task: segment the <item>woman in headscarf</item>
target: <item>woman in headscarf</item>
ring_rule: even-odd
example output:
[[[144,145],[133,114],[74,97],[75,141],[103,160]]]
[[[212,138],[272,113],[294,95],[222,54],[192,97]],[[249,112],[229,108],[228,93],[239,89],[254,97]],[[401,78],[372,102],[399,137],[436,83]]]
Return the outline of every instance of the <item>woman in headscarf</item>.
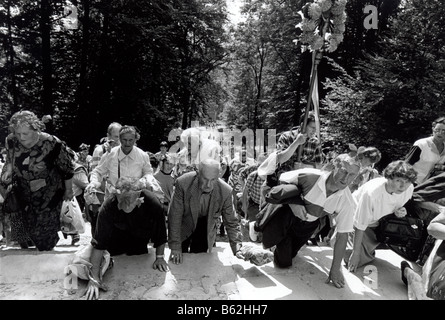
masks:
[[[13,233],[12,238],[26,248],[30,241],[41,251],[53,249],[59,240],[60,220],[60,213],[63,200],[71,200],[74,196],[73,192],[72,179],[74,173],[73,158],[74,154],[69,151],[65,143],[55,136],[44,132],[45,125],[33,112],[24,110],[16,113],[12,116],[9,123],[10,133],[6,139],[7,158],[1,174],[1,182],[6,185],[12,184],[13,178],[16,182],[21,206],[20,210],[14,216],[12,223]]]

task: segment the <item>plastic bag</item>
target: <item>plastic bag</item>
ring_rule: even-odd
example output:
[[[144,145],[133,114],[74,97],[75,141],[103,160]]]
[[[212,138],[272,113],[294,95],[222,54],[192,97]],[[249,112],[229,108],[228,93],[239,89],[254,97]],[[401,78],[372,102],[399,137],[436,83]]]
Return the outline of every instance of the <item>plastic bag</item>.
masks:
[[[71,201],[64,200],[62,204],[60,217],[61,221],[61,231],[67,234],[85,233],[85,222],[82,215],[82,212],[76,198],[74,196]]]
[[[89,280],[92,275],[92,265],[90,261],[93,248],[92,244],[88,244],[78,249],[79,250],[74,254],[72,259],[68,265],[69,269],[65,270],[67,272],[74,268],[76,271],[76,276],[81,279],[85,280]],[[107,270],[111,268],[114,263],[108,251],[104,250],[101,262],[100,269],[100,280],[102,280],[103,276]]]

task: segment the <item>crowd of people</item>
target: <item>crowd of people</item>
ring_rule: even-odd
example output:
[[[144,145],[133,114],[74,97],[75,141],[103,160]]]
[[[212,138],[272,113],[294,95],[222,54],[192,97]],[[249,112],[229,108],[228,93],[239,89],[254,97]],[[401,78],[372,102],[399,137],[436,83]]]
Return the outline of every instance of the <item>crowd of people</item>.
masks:
[[[41,251],[52,250],[59,240],[61,206],[63,201],[77,199],[86,220],[91,223],[91,272],[87,290],[87,299],[99,298],[99,292],[104,286],[101,276],[101,261],[105,250],[112,256],[121,254],[136,255],[148,253],[148,244],[153,244],[157,255],[152,268],[162,272],[169,271],[168,262],[181,265],[186,257],[184,253],[212,252],[218,234],[226,236],[235,257],[246,260],[246,243],[255,243],[272,256],[275,268],[285,268],[293,265],[293,259],[303,246],[322,243],[333,247],[333,258],[327,281],[339,288],[346,286],[342,266],[353,272],[375,259],[375,251],[381,244],[377,239],[375,230],[380,219],[391,214],[401,218],[410,214],[412,204],[424,213],[421,217],[427,225],[433,244],[445,238],[444,200],[445,196],[445,116],[432,122],[432,136],[416,141],[405,159],[394,159],[380,172],[374,167],[381,159],[381,151],[371,146],[358,148],[351,144],[349,151],[327,158],[316,135],[315,117],[313,113],[301,118],[300,125],[280,135],[273,153],[259,152],[255,157],[244,147],[232,156],[225,154],[219,142],[204,134],[197,128],[175,128],[175,136],[159,143],[159,151],[154,153],[143,150],[137,144],[140,134],[134,126],[113,122],[108,126],[106,136],[95,146],[90,156],[90,145],[83,143],[77,148],[72,148],[54,135],[45,132],[45,123],[33,112],[24,110],[14,114],[9,121],[10,133],[5,141],[0,182],[0,200],[4,202],[13,188],[17,190],[20,206],[10,212],[3,208],[1,212],[2,236],[7,245],[17,245],[23,248],[35,247]],[[427,258],[434,263],[423,274],[425,291],[415,297],[445,299],[443,245],[436,245]],[[419,283],[410,264],[404,260],[401,266],[403,281],[410,287]],[[79,241],[79,234],[72,235],[73,246]],[[166,258],[164,252],[167,245],[171,255]]]

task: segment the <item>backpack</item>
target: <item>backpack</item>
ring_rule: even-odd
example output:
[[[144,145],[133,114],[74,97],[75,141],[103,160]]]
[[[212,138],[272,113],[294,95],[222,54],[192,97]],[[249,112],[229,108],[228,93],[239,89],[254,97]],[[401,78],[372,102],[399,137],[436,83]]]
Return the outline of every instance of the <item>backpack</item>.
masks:
[[[375,231],[377,239],[380,243],[386,244],[390,249],[410,261],[416,261],[420,254],[423,248],[423,246],[428,235],[427,232],[427,227],[420,218],[411,216],[406,216],[402,218],[398,218],[393,214],[382,217],[379,221],[379,225],[376,227]]]

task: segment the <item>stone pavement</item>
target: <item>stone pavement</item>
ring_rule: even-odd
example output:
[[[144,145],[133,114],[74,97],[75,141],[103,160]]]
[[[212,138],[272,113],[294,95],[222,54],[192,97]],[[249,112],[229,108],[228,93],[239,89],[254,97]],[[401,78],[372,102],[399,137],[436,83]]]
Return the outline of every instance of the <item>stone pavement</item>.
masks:
[[[285,269],[276,269],[271,262],[260,267],[234,257],[227,242],[218,241],[212,253],[192,254],[185,254],[183,264],[179,265],[170,264],[170,271],[165,273],[152,269],[155,254],[155,249],[149,246],[149,253],[141,256],[114,256],[114,267],[107,272],[104,279],[109,288],[108,292],[101,292],[100,298],[106,300],[407,300],[407,290],[400,278],[400,263],[403,259],[389,250],[377,250],[377,258],[372,266],[360,269],[354,274],[344,270],[347,285],[341,290],[325,282],[332,259],[332,248],[325,246],[305,246],[294,259],[293,267]],[[70,292],[64,289],[74,284],[64,280],[64,269],[69,262],[73,254],[79,247],[70,245],[70,239],[61,239],[57,247],[52,252],[38,252],[33,249],[1,248],[0,253],[0,300],[16,299],[29,300],[70,300],[85,299],[83,295],[86,287],[86,281],[78,280],[77,289]],[[91,238],[88,232],[81,235],[81,245],[88,243]],[[166,248],[166,258],[171,251]]]

